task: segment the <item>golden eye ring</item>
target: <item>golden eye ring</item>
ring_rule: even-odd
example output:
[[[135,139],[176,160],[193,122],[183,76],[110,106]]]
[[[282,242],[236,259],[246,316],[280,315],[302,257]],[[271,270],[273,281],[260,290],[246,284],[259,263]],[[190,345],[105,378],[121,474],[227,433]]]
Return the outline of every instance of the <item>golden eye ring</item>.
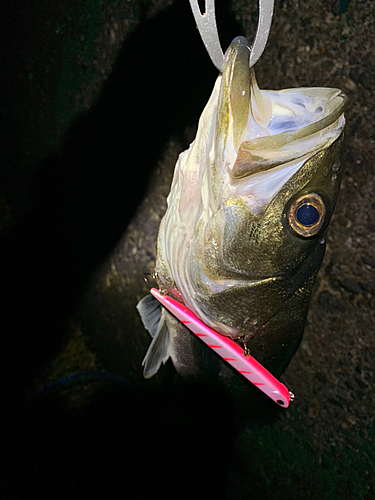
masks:
[[[301,196],[291,205],[288,216],[289,223],[296,233],[301,236],[308,237],[316,235],[320,230],[324,223],[326,212],[326,207],[321,197],[315,193]]]

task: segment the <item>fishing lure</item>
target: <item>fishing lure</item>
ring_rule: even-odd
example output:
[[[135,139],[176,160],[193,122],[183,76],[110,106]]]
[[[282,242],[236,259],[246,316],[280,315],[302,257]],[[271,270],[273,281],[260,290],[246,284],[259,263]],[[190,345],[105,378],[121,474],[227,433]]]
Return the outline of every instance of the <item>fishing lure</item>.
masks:
[[[151,288],[151,294],[182,323],[225,361],[268,396],[281,406],[286,408],[294,397],[292,393],[258,362],[254,359],[246,349],[244,350],[237,344],[229,338],[221,335],[203,323],[190,311],[184,306],[172,298],[162,294],[154,288]]]

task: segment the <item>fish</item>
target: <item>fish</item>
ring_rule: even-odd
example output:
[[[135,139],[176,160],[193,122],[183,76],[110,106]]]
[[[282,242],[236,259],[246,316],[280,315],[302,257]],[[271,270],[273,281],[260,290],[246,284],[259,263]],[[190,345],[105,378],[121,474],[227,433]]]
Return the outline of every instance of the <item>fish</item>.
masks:
[[[250,48],[245,37],[236,37],[226,51],[222,71],[215,83],[212,93],[199,121],[196,137],[189,149],[180,154],[176,165],[165,212],[158,233],[155,275],[160,289],[190,309],[199,319],[219,333],[240,343],[268,370],[278,378],[285,370],[301,342],[314,283],[325,253],[325,236],[337,199],[342,173],[343,132],[345,124],[344,109],[348,98],[341,90],[334,88],[296,88],[281,90],[259,90],[254,69],[249,67]],[[170,357],[178,374],[188,378],[205,372],[225,379],[228,373],[224,363],[149,294],[137,306],[144,325],[151,335],[152,341],[143,361],[145,379],[153,376]]]

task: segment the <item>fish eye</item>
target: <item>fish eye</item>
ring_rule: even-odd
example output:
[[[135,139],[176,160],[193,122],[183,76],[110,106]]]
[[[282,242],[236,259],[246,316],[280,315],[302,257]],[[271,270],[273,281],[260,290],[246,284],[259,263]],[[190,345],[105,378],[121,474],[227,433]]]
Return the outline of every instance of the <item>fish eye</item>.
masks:
[[[313,236],[317,234],[323,225],[326,213],[326,207],[321,197],[315,193],[301,196],[297,200],[293,202],[290,208],[288,217],[290,225],[297,234],[306,237]]]

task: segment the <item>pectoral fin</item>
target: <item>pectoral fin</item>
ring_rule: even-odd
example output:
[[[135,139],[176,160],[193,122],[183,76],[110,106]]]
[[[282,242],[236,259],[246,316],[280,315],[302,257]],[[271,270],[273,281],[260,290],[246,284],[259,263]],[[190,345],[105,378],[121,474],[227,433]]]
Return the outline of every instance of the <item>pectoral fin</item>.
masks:
[[[146,379],[153,377],[159,369],[162,363],[165,364],[170,356],[169,351],[169,332],[164,318],[162,314],[159,323],[158,328],[146,354],[143,360],[142,365],[144,368],[143,374]]]
[[[163,313],[159,301],[150,294],[145,297],[138,303],[137,307],[143,323],[153,339],[143,360],[142,365],[144,368],[143,374],[146,379],[150,378],[156,374],[163,362],[164,365],[170,356],[169,351],[169,333]]]
[[[150,294],[141,299],[137,306],[136,306],[139,313],[144,326],[149,332],[152,338],[154,338],[158,328],[161,316],[161,306],[159,301]]]

